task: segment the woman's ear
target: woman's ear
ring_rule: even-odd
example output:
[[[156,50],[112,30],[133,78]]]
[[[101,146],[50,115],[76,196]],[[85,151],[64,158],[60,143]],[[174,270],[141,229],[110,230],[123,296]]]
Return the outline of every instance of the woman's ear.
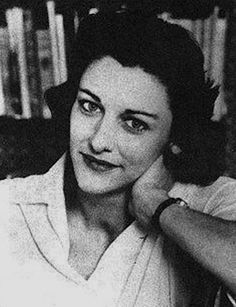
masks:
[[[182,151],[180,147],[179,146],[172,143],[170,143],[169,146],[172,153],[176,155],[180,154]]]

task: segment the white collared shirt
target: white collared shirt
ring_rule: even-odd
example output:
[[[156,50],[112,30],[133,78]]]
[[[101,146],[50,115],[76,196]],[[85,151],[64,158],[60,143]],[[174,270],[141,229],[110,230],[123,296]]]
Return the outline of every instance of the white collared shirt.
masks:
[[[5,180],[0,186],[0,193],[3,205],[0,209],[0,242],[7,244],[6,254],[0,255],[0,269],[4,270],[4,274],[0,276],[0,306],[6,307],[21,306],[47,307],[78,306],[119,306],[124,307],[189,306],[193,289],[185,283],[185,269],[184,264],[177,261],[176,247],[161,236],[150,238],[138,228],[136,222],[133,223],[113,241],[101,258],[95,270],[87,281],[70,267],[68,262],[69,248],[69,237],[63,189],[64,166],[65,154],[46,174],[31,176],[23,179]],[[210,187],[202,188],[192,185],[185,185],[177,183],[169,193],[171,197],[180,197],[187,201],[192,208],[227,219],[236,220],[236,181],[222,176]]]

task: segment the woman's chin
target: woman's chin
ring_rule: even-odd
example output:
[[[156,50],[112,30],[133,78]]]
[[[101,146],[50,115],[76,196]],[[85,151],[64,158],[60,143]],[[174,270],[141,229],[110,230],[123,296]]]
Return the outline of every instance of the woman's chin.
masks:
[[[85,193],[101,195],[104,194],[113,194],[122,193],[128,190],[130,185],[124,184],[126,185],[119,184],[115,182],[113,184],[109,182],[96,182],[96,180],[86,182],[86,180],[83,180],[81,177],[81,180],[77,180],[79,188]]]
[[[79,187],[84,193],[93,194],[100,194],[100,195],[102,194],[111,193],[111,189],[110,187],[108,188],[98,186],[84,185],[79,185]]]
[[[127,190],[130,185],[130,182],[134,180],[122,173],[119,169],[115,171],[107,172],[105,173],[93,172],[89,169],[82,166],[79,168],[79,172],[75,170],[75,174],[79,188],[86,193],[95,194],[106,194],[121,193]]]

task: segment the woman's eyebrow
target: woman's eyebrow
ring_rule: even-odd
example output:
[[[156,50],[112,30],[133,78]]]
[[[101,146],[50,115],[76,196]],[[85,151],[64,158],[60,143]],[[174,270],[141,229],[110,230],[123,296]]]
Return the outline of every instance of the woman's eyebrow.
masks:
[[[136,110],[126,109],[124,113],[129,115],[132,114],[138,114],[143,115],[154,118],[155,119],[159,119],[159,115],[157,114],[149,113],[144,111]]]
[[[79,88],[79,91],[83,92],[92,97],[95,101],[100,102],[101,102],[101,99],[96,95],[90,91],[91,90]]]

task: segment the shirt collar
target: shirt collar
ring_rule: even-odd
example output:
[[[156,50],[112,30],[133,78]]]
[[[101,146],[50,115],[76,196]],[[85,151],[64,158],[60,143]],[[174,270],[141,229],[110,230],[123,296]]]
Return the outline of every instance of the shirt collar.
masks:
[[[65,153],[53,166],[46,175],[47,185],[46,201],[48,206],[48,215],[51,222],[60,239],[61,242],[66,253],[67,258],[69,254],[69,236],[67,219],[65,202],[65,198],[63,189],[64,183],[64,173],[66,157]]]

